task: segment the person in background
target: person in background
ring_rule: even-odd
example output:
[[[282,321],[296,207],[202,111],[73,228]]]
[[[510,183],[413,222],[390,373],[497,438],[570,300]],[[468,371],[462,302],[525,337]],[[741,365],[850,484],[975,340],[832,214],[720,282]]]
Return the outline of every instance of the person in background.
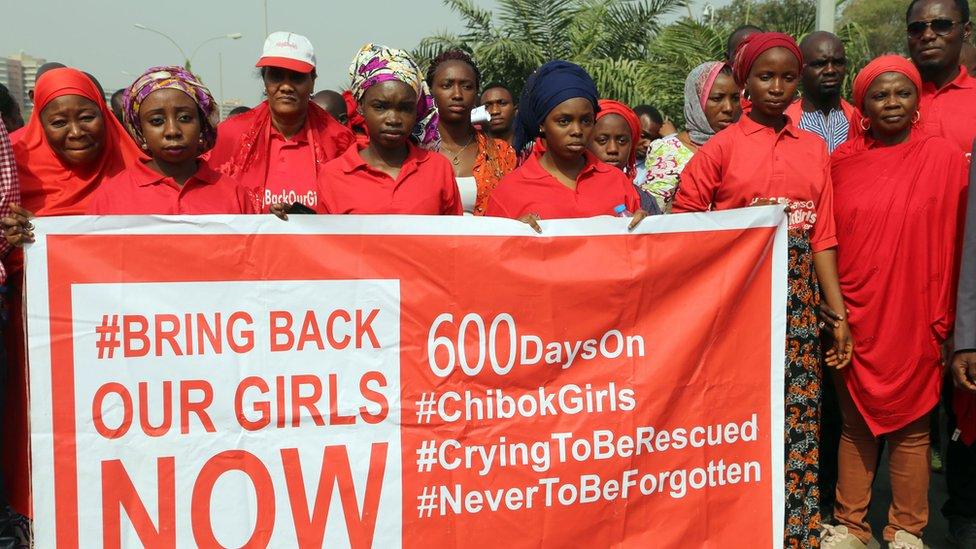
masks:
[[[30,89],[28,92],[28,96],[32,103],[37,104],[34,100],[36,83],[45,73],[51,70],[61,68],[66,68],[66,65],[59,62],[47,62],[38,67],[37,71],[35,73],[35,88]]]
[[[23,127],[24,122],[20,108],[16,101],[12,97],[7,87],[0,83],[0,119],[4,124],[7,132],[13,132]]]
[[[331,90],[323,90],[316,93],[312,96],[312,101],[322,108],[343,125],[348,127],[348,119],[345,101],[341,93]]]
[[[633,109],[638,117],[640,125],[640,132],[636,150],[637,156],[634,184],[639,185],[646,177],[646,156],[651,143],[665,135],[675,132],[668,121],[666,129],[666,122],[659,111],[651,105],[639,105]]]
[[[110,100],[110,106],[113,113],[117,120],[124,125],[123,116],[123,97],[127,88],[122,88],[113,93]]]
[[[957,265],[957,239],[961,236],[968,167],[963,155],[950,140],[918,130],[918,100],[922,77],[910,62],[896,54],[878,57],[861,70],[854,81],[853,102],[863,115],[865,133],[840,146],[831,158],[838,245],[838,269],[853,336],[859,343],[849,367],[833,374],[843,418],[834,518],[839,526],[825,526],[822,548],[863,548],[873,541],[866,519],[883,436],[888,449],[892,499],[884,534],[888,547],[923,549],[922,532],[928,520],[929,442],[929,413],[939,401],[942,382],[941,347],[952,331]]]
[[[800,48],[803,55],[803,68],[801,72],[801,85],[802,97],[791,104],[786,113],[797,127],[815,133],[823,139],[831,153],[841,144],[857,133],[859,118],[855,108],[841,97],[842,87],[846,73],[847,61],[843,44],[837,36],[828,32],[816,31],[807,35],[800,43]]]
[[[13,145],[21,188],[21,203],[11,205],[11,212],[2,218],[7,242],[17,247],[32,238],[30,216],[82,215],[86,213],[91,197],[100,185],[140,158],[139,149],[114,117],[92,81],[82,72],[69,68],[57,68],[46,72],[36,81],[34,110],[19,139]],[[0,448],[1,464],[12,507],[22,513],[30,513],[25,349],[22,316],[23,256],[19,249],[8,254],[5,263],[8,279],[11,326],[4,334],[10,368],[6,392],[3,425],[4,438]]]
[[[357,102],[350,90],[344,90],[342,95],[346,105],[347,121],[347,125],[354,133],[356,140],[357,146],[361,148],[368,145],[368,136],[364,118],[359,112],[359,107]]]
[[[588,149],[598,160],[616,167],[629,177],[634,177],[636,166],[637,145],[640,135],[640,125],[637,115],[626,105],[615,100],[601,99],[598,102],[599,109],[592,135],[589,142]],[[645,205],[642,201],[641,208],[652,215],[660,214],[662,210],[652,201]]]
[[[734,80],[731,68],[723,62],[706,62],[692,69],[685,82],[684,94],[684,114],[687,129],[679,133],[674,133],[651,142],[646,161],[647,171],[645,179],[638,183],[644,209],[650,211],[651,205],[665,213],[670,213],[682,170],[698,149],[719,131],[723,130],[738,120],[741,113],[741,90]]]
[[[227,118],[228,118],[249,112],[252,108],[244,105],[233,108],[228,114]]]
[[[268,213],[272,204],[280,202],[290,204],[297,202],[314,209],[318,205],[317,178],[323,164],[339,156],[356,142],[351,131],[310,100],[316,76],[315,57],[312,45],[306,37],[288,32],[273,32],[265,41],[262,55],[256,64],[260,69],[267,100],[246,113],[229,118],[220,125],[216,144],[210,153],[210,165],[255,192],[261,201],[261,213]]]
[[[760,27],[749,24],[745,24],[734,29],[730,34],[727,40],[725,54],[725,62],[731,66],[733,62],[735,54],[739,46],[744,40],[750,36],[765,32]]]
[[[958,63],[963,43],[969,39],[971,34],[970,12],[967,0],[913,0],[906,11],[908,47],[913,62],[921,74],[923,81],[920,108],[921,122],[930,133],[946,137],[953,141],[961,151],[969,152],[976,133],[976,80]]]
[[[798,129],[784,113],[792,101],[799,80],[802,55],[793,38],[781,33],[755,33],[741,43],[735,55],[733,70],[736,83],[746,89],[754,104],[750,112],[703,144],[682,171],[673,206],[673,212],[700,212],[780,203],[789,207],[789,244],[785,416],[786,474],[784,547],[816,547],[819,539],[820,519],[818,478],[821,381],[822,377],[820,333],[817,314],[821,294],[833,311],[845,311],[837,273],[835,231],[829,155],[820,137]],[[849,362],[853,343],[845,317],[829,330],[833,340],[826,355],[839,368]]]
[[[462,213],[461,197],[455,184],[453,166],[444,156],[418,145],[432,142],[437,118],[423,74],[406,51],[367,43],[357,54],[349,69],[351,80],[350,89],[356,99],[368,130],[369,142],[365,147],[351,147],[343,155],[325,165],[318,181],[318,191],[322,199],[317,212],[333,214],[393,214],[458,215]],[[277,206],[271,211],[280,217],[282,206]]]
[[[960,51],[959,64],[962,65],[970,76],[976,75],[976,47],[971,42],[967,41],[963,43]]]
[[[949,519],[949,540],[957,547],[969,549],[976,547],[976,167],[971,160],[970,167],[964,238],[962,244],[959,284],[956,303],[956,321],[954,333],[953,352],[949,360],[949,368],[955,387],[946,387],[945,393],[950,414],[950,433],[955,433],[954,440],[950,440],[946,457],[946,477],[949,498],[941,510]]]
[[[485,106],[492,118],[487,131],[491,136],[511,144],[514,135],[513,128],[517,108],[513,94],[507,87],[500,83],[492,83],[483,88],[480,100],[481,105]]]
[[[10,205],[19,202],[19,184],[16,161],[4,121],[0,118],[0,218],[10,216]],[[0,540],[6,543],[13,542],[13,547],[31,547],[31,536],[30,523],[26,516],[11,508],[8,504],[5,475],[0,474]],[[5,401],[9,366],[6,355],[6,350],[2,340],[0,340],[0,409],[6,410]],[[4,238],[0,243],[0,259],[5,259],[12,247]],[[7,278],[5,269],[0,263],[0,285],[5,284]],[[8,329],[9,318],[3,318],[0,330],[5,333]],[[0,440],[5,441],[9,440],[1,423],[0,426]],[[0,296],[4,302],[9,299],[5,290]]]
[[[477,91],[480,85],[480,72],[470,56],[458,50],[444,52],[432,61],[427,72],[427,82],[433,96],[438,115],[438,126],[439,142],[436,147],[452,164],[465,212],[475,215],[484,215],[489,196],[501,179],[516,167],[516,153],[508,143],[476,128],[471,122],[471,112],[475,107],[478,100]]]
[[[605,215],[624,215],[633,211],[633,218],[629,226],[632,230],[648,213],[640,209],[638,194],[630,179],[618,169],[600,161],[587,150],[599,110],[596,87],[588,73],[578,65],[565,61],[558,60],[545,63],[528,78],[519,102],[514,141],[517,150],[523,151],[541,137],[544,141],[545,151],[540,154],[530,151],[522,165],[503,179],[490,196],[487,215],[521,220],[540,233],[539,221],[543,219],[578,218]]]
[[[234,181],[209,167],[199,156],[211,148],[216,140],[216,128],[219,121],[219,109],[210,91],[193,75],[180,66],[161,66],[148,69],[124,92],[123,103],[124,120],[130,134],[148,156],[148,160],[134,162],[95,191],[86,213],[97,215],[245,214],[256,212],[255,198]]]

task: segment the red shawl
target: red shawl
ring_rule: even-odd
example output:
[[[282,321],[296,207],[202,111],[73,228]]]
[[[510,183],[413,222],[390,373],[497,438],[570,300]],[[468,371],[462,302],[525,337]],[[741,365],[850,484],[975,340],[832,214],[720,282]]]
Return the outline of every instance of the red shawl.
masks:
[[[39,216],[79,215],[86,213],[89,197],[102,181],[118,173],[142,155],[138,148],[108,108],[104,99],[92,82],[84,73],[72,68],[59,68],[48,71],[38,80],[35,90],[35,106],[28,124],[13,146],[21,185],[22,206]],[[105,126],[105,134],[101,157],[90,167],[83,168],[65,166],[48,144],[40,118],[40,113],[53,100],[64,95],[78,95],[91,100],[99,106]]]
[[[963,225],[968,169],[964,154],[948,140],[914,131],[907,142],[889,147],[880,146],[866,135],[847,142],[835,151],[832,162],[839,276],[855,343],[852,363],[843,372],[846,385],[867,424],[875,436],[896,431],[929,412],[939,400],[943,369],[940,360],[940,346],[950,332],[953,325],[958,264],[958,244]]]
[[[269,103],[265,101],[250,111],[228,119],[219,125],[217,141],[210,154],[210,165],[236,180],[245,187],[259,192],[262,197],[269,166],[271,119]],[[315,103],[309,102],[306,121],[301,131],[306,132],[307,140],[313,150],[316,174],[324,163],[339,156],[355,143],[355,137],[351,131],[333,118]]]

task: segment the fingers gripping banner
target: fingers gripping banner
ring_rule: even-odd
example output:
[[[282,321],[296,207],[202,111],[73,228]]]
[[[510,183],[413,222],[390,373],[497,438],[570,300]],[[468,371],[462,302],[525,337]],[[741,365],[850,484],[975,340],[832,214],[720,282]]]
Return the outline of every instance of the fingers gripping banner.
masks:
[[[542,236],[517,222],[497,219],[293,216],[287,223],[268,216],[64,218],[36,220],[37,242],[27,250],[32,490],[37,546],[411,547],[765,547],[780,545],[783,522],[783,368],[787,246],[782,212],[773,207],[744,210],[646,219],[634,234],[617,218],[547,222]]]

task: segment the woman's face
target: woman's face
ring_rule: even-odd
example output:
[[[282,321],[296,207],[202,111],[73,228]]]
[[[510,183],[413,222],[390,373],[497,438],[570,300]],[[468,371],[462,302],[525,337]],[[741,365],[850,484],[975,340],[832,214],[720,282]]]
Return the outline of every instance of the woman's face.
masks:
[[[723,72],[717,75],[705,101],[704,112],[710,127],[716,132],[721,131],[736,121],[741,114],[740,95],[740,90],[731,75]]]
[[[438,110],[438,115],[443,122],[459,122],[470,121],[470,114],[477,102],[477,86],[476,75],[472,67],[463,61],[451,60],[439,65],[433,77],[432,88],[431,92]]]
[[[578,97],[564,101],[555,107],[546,117],[541,125],[540,130],[546,141],[547,151],[561,159],[570,160],[577,158],[583,155],[594,129],[595,118],[594,109],[592,103],[586,99]]]
[[[97,161],[104,147],[105,133],[105,123],[101,111],[96,103],[84,97],[76,95],[64,95],[50,101],[41,112],[40,118],[47,142],[58,157],[68,165],[82,167]]]
[[[798,84],[800,65],[798,60],[788,49],[781,47],[776,47],[762,53],[753,64],[746,82],[746,87],[753,105],[752,109],[767,118],[775,118],[781,116],[794,98]]]
[[[865,94],[863,109],[865,114],[870,121],[870,128],[876,139],[885,140],[910,132],[910,128],[918,106],[918,93],[914,85],[908,77],[898,72],[887,72],[878,76],[869,86]]]
[[[275,115],[286,117],[294,117],[304,115],[307,111],[315,79],[313,73],[302,73],[277,67],[267,67],[263,73],[263,79],[270,108]]]
[[[155,160],[171,164],[178,164],[193,160],[202,152],[200,139],[202,130],[200,115],[196,102],[185,93],[176,89],[160,89],[149,94],[143,102],[139,111],[139,121],[147,151]]]
[[[360,103],[371,145],[388,150],[404,147],[416,122],[418,97],[413,88],[400,81],[391,80],[376,84],[367,89]]]
[[[595,124],[591,140],[589,142],[589,149],[597,158],[622,170],[626,169],[631,151],[634,144],[629,126],[624,118],[618,114],[608,114],[598,119]]]

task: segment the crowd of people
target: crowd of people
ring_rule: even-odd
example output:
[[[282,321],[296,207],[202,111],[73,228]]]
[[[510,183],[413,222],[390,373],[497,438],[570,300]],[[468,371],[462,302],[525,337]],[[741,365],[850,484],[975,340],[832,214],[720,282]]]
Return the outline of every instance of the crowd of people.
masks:
[[[257,62],[267,99],[222,121],[213,95],[191,72],[175,66],[151,67],[107,104],[96,80],[79,69],[50,63],[37,72],[33,112],[25,123],[14,103],[0,91],[0,214],[5,238],[0,242],[10,315],[4,333],[8,360],[2,394],[3,419],[0,535],[29,540],[28,444],[22,287],[22,246],[33,241],[33,217],[87,214],[273,214],[285,221],[295,214],[397,214],[497,216],[520,220],[542,233],[544,220],[612,215],[629,217],[631,230],[649,216],[780,204],[790,220],[785,407],[786,478],[784,547],[862,548],[879,546],[866,519],[876,473],[886,444],[892,499],[882,538],[891,549],[920,549],[929,514],[927,497],[933,453],[938,454],[942,427],[950,434],[945,466],[949,498],[942,509],[957,547],[976,548],[976,214],[976,191],[968,193],[976,125],[976,80],[966,68],[971,26],[967,0],[912,0],[906,11],[906,38],[910,59],[891,54],[872,59],[853,79],[851,103],[842,96],[848,61],[841,40],[827,32],[811,32],[798,44],[790,36],[745,25],[729,35],[726,58],[702,63],[687,74],[682,130],[652,107],[604,99],[584,68],[563,60],[550,60],[529,75],[518,98],[503,83],[483,82],[476,61],[463,51],[447,51],[423,69],[406,50],[368,43],[352,58],[347,91],[316,90],[316,59],[309,39],[290,32],[271,33]],[[491,120],[474,121],[471,111],[483,106]],[[931,421],[943,404],[950,424]]]

